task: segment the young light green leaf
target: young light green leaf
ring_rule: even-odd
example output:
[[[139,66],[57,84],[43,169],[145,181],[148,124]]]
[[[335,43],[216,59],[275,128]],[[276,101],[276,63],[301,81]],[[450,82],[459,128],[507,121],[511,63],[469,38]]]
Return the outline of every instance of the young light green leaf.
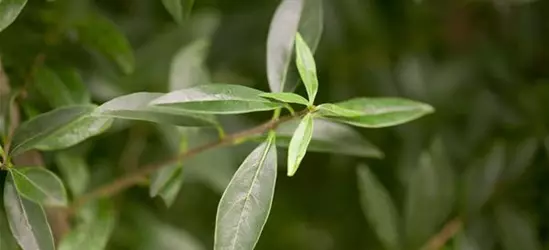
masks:
[[[87,104],[90,102],[90,98],[89,94],[85,88],[81,79],[77,72],[68,68],[66,69],[61,68],[51,69],[47,67],[39,67],[36,72],[34,78],[36,83],[34,85],[40,93],[49,103],[51,107],[58,107],[81,104]]]
[[[272,102],[258,96],[264,93],[264,92],[251,88],[240,85],[218,84],[209,84],[171,92],[151,102],[152,105],[164,107],[176,110],[180,110],[188,112],[211,114],[236,114],[272,110],[283,106],[279,103]]]
[[[0,250],[5,250],[18,249],[18,246],[10,230],[8,220],[6,216],[6,213],[4,209],[4,204],[3,200],[0,200],[0,205],[1,203],[0,210]]]
[[[295,35],[297,33],[301,15],[304,4],[304,0],[283,0],[278,7],[272,19],[270,26],[267,43],[267,73],[269,85],[272,92],[283,92],[287,90],[286,83],[286,79],[291,60]]]
[[[154,93],[140,92],[119,97],[105,103],[96,109],[92,114],[92,116],[101,117],[106,117],[135,120],[140,120],[182,126],[189,126],[193,127],[200,126],[211,126],[216,124],[215,118],[212,116],[203,114],[199,115],[179,110],[150,105],[151,101],[163,96],[165,94],[159,93]]]
[[[294,93],[284,92],[278,92],[276,93],[264,93],[260,95],[260,96],[264,98],[271,99],[284,103],[294,103],[304,105],[309,105],[309,103],[306,99],[299,95]]]
[[[112,204],[105,200],[100,200],[91,210],[91,220],[85,221],[68,234],[61,242],[58,248],[60,250],[71,250],[75,249],[90,250],[104,250],[116,224],[116,217],[114,208]]]
[[[355,111],[362,112],[361,116],[352,117],[325,115],[329,118],[336,121],[350,124],[355,126],[369,128],[377,128],[393,126],[408,122],[433,112],[434,110],[430,105],[415,101],[399,98],[356,98],[350,100],[334,104],[340,108]]]
[[[530,218],[516,210],[508,205],[498,205],[495,211],[496,221],[498,227],[498,231],[502,244],[503,250],[513,250],[517,249],[526,250],[538,250],[542,249],[538,239],[538,232],[537,228]]]
[[[24,250],[53,250],[55,249],[51,230],[47,221],[45,213],[41,206],[25,199],[19,195],[10,176],[9,176],[4,185],[4,204],[9,225],[14,237],[19,245]]]
[[[110,118],[99,118],[90,116],[91,112],[97,107],[93,105],[87,105],[83,106],[71,106],[60,108],[54,110],[35,117],[27,121],[17,128],[15,132],[11,152],[11,154],[16,155],[28,150],[35,148],[43,150],[53,150],[60,149],[72,146],[88,138],[99,134],[103,132],[111,125],[112,121]]]
[[[78,22],[77,29],[80,42],[88,48],[99,52],[117,64],[125,74],[129,74],[134,71],[135,63],[135,58],[130,43],[114,23],[105,17],[98,14],[91,14]]]
[[[314,126],[312,116],[310,113],[303,118],[294,133],[291,139],[288,149],[288,155],[287,176],[293,176],[297,170],[299,166],[307,151],[307,149],[312,138]]]
[[[4,1],[0,1],[0,32],[4,30],[6,28],[12,23],[13,23],[25,6],[27,2],[27,0],[2,0]]]
[[[295,39],[296,59],[296,63],[299,73],[308,93],[309,103],[312,104],[315,98],[318,91],[318,80],[317,75],[316,64],[312,53],[308,46],[301,35],[298,32]]]
[[[393,202],[388,192],[387,191],[371,172],[367,166],[360,166],[357,170],[358,182],[358,186],[360,193],[360,199],[363,210],[368,220],[372,225],[378,236],[385,247],[385,249],[399,249],[399,220],[397,211]]]
[[[178,24],[182,24],[185,19],[189,16],[193,6],[194,2],[194,0],[162,0],[163,3],[167,11],[171,14],[174,19]]]
[[[375,146],[368,141],[359,133],[349,126],[342,124],[319,118],[314,119],[313,133],[312,138],[307,150],[313,152],[333,153],[338,154],[362,157],[370,157],[379,158],[383,157],[383,153]],[[292,120],[278,126],[276,130],[277,137],[276,144],[282,147],[288,147],[292,137],[299,124],[299,120]]]
[[[275,137],[273,132],[266,141],[256,148],[244,161],[236,172],[224,193],[220,201],[217,213],[215,235],[214,250],[252,250],[258,241],[261,233],[269,215],[274,194],[277,172],[277,157],[276,148],[274,145]]]
[[[69,189],[74,196],[78,196],[83,194],[86,190],[90,181],[90,175],[88,167],[86,162],[83,156],[73,152],[66,151],[62,151],[55,154],[55,162],[63,178],[67,184]]]
[[[357,117],[363,115],[363,112],[355,110],[348,109],[338,105],[334,104],[326,103],[327,104],[322,104],[318,106],[317,107],[318,113],[320,116],[331,117],[335,116],[336,117]]]
[[[66,191],[62,182],[55,174],[41,167],[27,167],[23,168],[9,168],[10,173],[16,188],[19,194],[29,200],[45,206],[63,206],[67,205],[67,196]]]
[[[170,80],[170,90],[173,91],[187,88],[203,84],[210,83],[209,75],[204,65],[204,63],[209,46],[209,42],[205,39],[200,39],[195,41],[189,45],[184,47],[175,55],[171,65]]]

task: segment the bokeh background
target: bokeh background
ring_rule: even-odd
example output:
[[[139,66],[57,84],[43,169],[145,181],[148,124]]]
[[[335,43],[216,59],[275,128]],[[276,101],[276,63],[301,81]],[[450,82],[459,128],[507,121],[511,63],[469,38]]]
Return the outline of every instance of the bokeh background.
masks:
[[[377,225],[367,218],[369,206],[362,206],[356,169],[368,167],[388,192],[398,212],[395,218],[404,249],[418,249],[454,219],[464,226],[450,237],[444,249],[475,250],[503,249],[510,250],[549,249],[549,166],[548,162],[549,80],[549,0],[465,0],[443,1],[417,0],[324,0],[324,30],[316,55],[320,84],[318,102],[333,102],[360,96],[399,96],[423,101],[436,107],[435,113],[411,123],[393,128],[358,130],[386,154],[382,160],[318,153],[308,153],[296,177],[279,176],[271,215],[256,250],[323,250],[385,249],[376,232]],[[196,0],[192,10],[182,23],[176,23],[159,0],[67,0],[45,1],[31,0],[17,21],[0,35],[2,62],[14,86],[21,85],[23,76],[38,53],[46,52],[46,64],[76,67],[81,74],[94,102],[100,104],[114,97],[139,91],[166,92],[170,90],[170,76],[174,68],[172,63],[181,51],[200,42],[211,45],[193,60],[203,60],[206,66],[202,77],[218,83],[241,84],[268,91],[266,72],[266,42],[270,22],[279,0]],[[119,206],[119,219],[108,249],[212,249],[216,209],[221,194],[235,170],[254,146],[245,144],[234,148],[223,148],[205,153],[186,162],[183,186],[174,204],[169,208],[159,199],[150,199],[146,186],[133,188],[114,198]],[[70,149],[71,154],[84,155],[95,187],[145,163],[157,161],[170,155],[171,132],[148,123],[119,122],[105,134]],[[130,42],[136,61],[135,72],[126,75],[109,61],[77,44],[67,24],[90,11],[99,12],[117,25]],[[268,119],[270,114],[223,117],[222,121],[229,131],[238,131]],[[26,116],[51,109],[44,98],[30,90],[24,108]],[[198,145],[216,138],[215,131],[196,131],[191,132],[190,145]],[[45,162],[55,170],[56,161],[46,153]],[[279,157],[281,173],[285,172],[283,152]],[[296,91],[305,95],[302,85]],[[99,32],[92,36],[102,39]]]

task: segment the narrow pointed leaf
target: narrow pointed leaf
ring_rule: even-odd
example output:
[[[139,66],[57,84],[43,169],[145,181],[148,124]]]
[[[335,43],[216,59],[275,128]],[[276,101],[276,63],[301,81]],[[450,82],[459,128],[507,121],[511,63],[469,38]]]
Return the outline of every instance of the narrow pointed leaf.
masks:
[[[183,180],[183,162],[179,162],[169,166],[165,166],[156,172],[151,176],[151,182],[149,192],[150,196],[153,197],[160,195],[166,204],[167,206],[171,206],[175,200],[182,184]],[[179,133],[180,137],[176,134],[172,134],[168,136],[175,137],[179,137],[179,144],[174,151],[177,153],[183,152],[187,150],[187,136],[182,134],[185,132],[176,129],[174,132]]]
[[[203,84],[211,83],[210,82],[209,76],[204,64],[209,46],[209,42],[204,39],[200,39],[195,41],[189,45],[184,47],[175,55],[171,65],[170,80],[170,91],[179,90]]]
[[[284,103],[294,103],[304,105],[309,105],[309,103],[306,99],[299,95],[293,93],[285,92],[279,92],[275,93],[264,93],[259,96],[269,99],[271,99]]]
[[[167,10],[178,24],[182,24],[185,19],[189,16],[193,6],[194,2],[194,0],[162,0],[162,2]]]
[[[9,176],[4,185],[4,204],[10,229],[20,247],[24,250],[53,250],[55,249],[51,230],[47,221],[45,213],[41,206],[25,199],[18,194],[18,193],[11,178]]]
[[[270,26],[267,43],[267,74],[271,92],[283,92],[287,89],[285,85],[289,67],[290,67],[295,36],[298,30],[300,19],[304,4],[304,0],[283,0],[278,7],[272,19]]]
[[[499,236],[502,242],[502,249],[507,250],[521,249],[522,250],[538,250],[543,249],[539,243],[537,226],[533,223],[532,218],[528,218],[526,215],[507,205],[500,205],[496,208],[495,213]]]
[[[2,199],[0,202],[1,206],[0,207],[0,250],[7,250],[18,249],[18,246],[15,240],[9,227],[9,225],[8,220],[6,216],[6,212],[4,209],[4,203]]]
[[[4,1],[0,1],[0,32],[4,30],[6,28],[12,23],[13,23],[25,6],[27,2],[27,0],[2,0]]]
[[[272,110],[283,106],[279,103],[275,103],[258,96],[264,93],[264,92],[251,88],[239,85],[219,84],[210,84],[171,92],[154,100],[151,104],[176,110],[180,110],[190,112],[212,114],[236,114]]]
[[[87,104],[90,102],[90,98],[80,76],[73,70],[60,68],[58,69],[51,69],[47,67],[39,67],[34,78],[36,82],[35,85],[40,94],[48,101],[51,107],[58,107],[81,104]]]
[[[99,107],[93,112],[93,116],[147,121],[166,124],[171,124],[181,126],[211,126],[216,124],[214,117],[209,115],[200,115],[194,114],[184,111],[166,108],[150,105],[151,101],[165,95],[161,93],[152,93],[140,92],[119,97],[105,103]]]
[[[363,210],[369,222],[372,226],[386,249],[398,249],[399,239],[398,225],[399,221],[398,214],[394,204],[388,192],[366,166],[360,166],[357,170],[358,182],[358,186],[360,193],[360,199]]]
[[[107,18],[97,14],[91,14],[78,22],[77,29],[80,42],[90,49],[94,50],[100,53],[117,64],[125,74],[129,74],[133,72],[135,67],[135,58],[130,43],[116,25]]]
[[[312,138],[313,132],[313,120],[311,114],[307,114],[301,121],[294,133],[290,142],[288,150],[288,163],[287,176],[293,176],[297,170],[299,166],[307,151],[308,146]]]
[[[86,190],[90,181],[90,175],[88,167],[86,162],[83,156],[78,154],[75,152],[66,151],[62,151],[55,154],[55,162],[63,178],[67,184],[69,189],[74,196],[78,196],[83,194]]]
[[[35,117],[19,126],[15,132],[11,152],[11,154],[16,155],[28,150],[35,148],[43,150],[53,150],[60,149],[72,146],[88,138],[99,134],[105,131],[111,125],[112,120],[108,118],[99,118],[90,116],[91,112],[97,107],[93,105],[86,105],[84,106],[72,106],[60,108],[54,110]]]
[[[361,116],[349,117],[347,113],[343,113],[343,116],[339,116],[334,114],[323,114],[327,117],[333,120],[350,124],[355,126],[369,128],[378,128],[398,125],[404,123],[411,121],[433,112],[434,110],[430,105],[415,101],[399,98],[357,98],[334,104],[340,108],[353,111],[361,112]]]
[[[349,126],[323,119],[314,119],[313,133],[312,138],[307,150],[311,152],[316,152],[331,153],[362,157],[370,157],[379,158],[383,157],[383,153],[375,146],[367,140],[359,133]],[[277,136],[276,145],[288,148],[292,137],[299,124],[299,120],[294,120],[279,125],[276,130]]]
[[[318,80],[317,75],[316,64],[312,53],[310,49],[304,40],[302,36],[298,33],[295,38],[296,58],[296,63],[299,73],[308,93],[309,103],[313,103],[315,99],[316,95],[318,91]]]
[[[322,104],[317,107],[319,115],[327,117],[358,117],[364,114],[363,113],[363,112],[355,110],[345,108],[341,106],[335,104],[325,103],[327,104]]]
[[[91,217],[89,221],[84,221],[66,236],[61,242],[58,248],[60,250],[71,250],[75,249],[88,250],[101,250],[105,249],[116,224],[116,214],[113,205],[108,201],[102,200],[92,205],[94,205],[90,210]]]
[[[41,205],[50,206],[63,206],[67,205],[67,198],[66,191],[61,180],[53,173],[41,167],[27,167],[25,168],[10,168],[10,173],[16,188],[19,194],[29,200]]]
[[[216,221],[214,250],[250,250],[254,249],[269,215],[274,194],[277,171],[277,161],[276,148],[274,145],[275,136],[271,134],[266,142],[257,147],[244,161],[236,172],[224,193],[219,204]]]

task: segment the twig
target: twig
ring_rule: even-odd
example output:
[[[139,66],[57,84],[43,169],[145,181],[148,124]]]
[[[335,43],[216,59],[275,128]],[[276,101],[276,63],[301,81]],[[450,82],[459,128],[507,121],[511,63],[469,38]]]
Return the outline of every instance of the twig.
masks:
[[[190,158],[205,151],[227,145],[242,141],[244,139],[254,135],[263,133],[276,128],[281,124],[303,115],[309,112],[309,110],[303,110],[293,115],[285,116],[278,119],[274,119],[253,128],[233,134],[227,135],[221,139],[189,150],[160,163],[149,165],[138,169],[137,171],[124,176],[110,183],[96,189],[82,196],[74,202],[71,210],[74,211],[90,200],[114,195],[128,188],[140,183],[143,178],[166,166],[182,161],[184,159]]]
[[[463,226],[463,222],[460,218],[456,218],[446,223],[442,229],[442,230],[432,237],[422,249],[425,250],[438,250],[440,249],[452,238],[461,230]]]

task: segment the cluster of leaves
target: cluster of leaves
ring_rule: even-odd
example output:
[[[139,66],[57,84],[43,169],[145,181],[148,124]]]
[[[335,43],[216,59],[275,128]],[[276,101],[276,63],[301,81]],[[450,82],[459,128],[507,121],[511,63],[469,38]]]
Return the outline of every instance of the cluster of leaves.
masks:
[[[433,111],[430,105],[401,98],[357,98],[336,103],[314,104],[319,85],[313,52],[320,38],[322,27],[322,2],[285,0],[279,6],[272,21],[267,46],[267,70],[271,93],[241,85],[225,84],[211,84],[202,80],[192,84],[197,86],[178,89],[168,93],[140,92],[117,97],[98,106],[93,104],[79,75],[71,68],[50,66],[39,58],[47,54],[39,54],[30,72],[33,82],[22,88],[32,88],[45,98],[53,110],[38,114],[17,126],[6,124],[0,155],[2,160],[1,167],[9,173],[4,183],[4,206],[9,229],[19,247],[25,250],[55,249],[52,234],[43,207],[68,207],[69,201],[62,180],[46,168],[22,166],[12,160],[32,150],[55,151],[72,147],[109,129],[115,119],[145,121],[181,127],[212,127],[218,130],[220,138],[216,145],[240,143],[251,139],[264,141],[252,151],[240,166],[227,186],[219,203],[217,214],[214,249],[253,249],[267,220],[273,199],[277,174],[277,141],[288,148],[287,175],[294,176],[308,149],[371,156],[381,156],[378,151],[342,150],[354,142],[342,139],[347,138],[364,145],[345,124],[368,128],[379,128],[397,125],[416,119]],[[113,206],[106,200],[95,201],[95,195],[78,201],[88,188],[83,164],[69,154],[58,153],[56,158],[75,202],[73,209],[82,217],[76,227],[63,238],[58,249],[73,249],[90,245],[91,249],[101,249],[105,246],[114,225]],[[134,58],[128,42],[107,19],[96,13],[75,22],[73,26],[83,47],[92,49],[119,65],[122,72],[128,74],[134,71]],[[152,197],[160,195],[170,206],[179,190],[182,171],[180,161],[203,150],[188,148],[184,138],[178,141],[180,155],[174,159],[177,164],[161,164],[152,168],[155,172],[150,178],[150,193]],[[256,128],[227,136],[214,115],[242,114],[274,110],[272,120]],[[1,25],[6,28],[24,7],[27,1],[14,1],[0,6],[1,13],[10,13]],[[184,14],[193,2],[163,1],[166,7],[178,22],[182,22]],[[16,91],[8,100],[5,114],[13,119],[20,100]],[[303,82],[308,98],[292,93],[299,81]],[[2,241],[13,249],[15,243],[9,240],[9,233],[2,231]],[[292,105],[305,106],[304,110],[295,112]],[[290,115],[281,117],[282,108],[288,108]],[[283,124],[297,118],[302,119],[296,124]],[[295,68],[291,68],[293,55],[295,55]],[[137,172],[139,178],[150,172]],[[187,71],[183,77],[198,73]],[[101,198],[112,194],[100,193]],[[297,69],[299,80],[293,75]]]

